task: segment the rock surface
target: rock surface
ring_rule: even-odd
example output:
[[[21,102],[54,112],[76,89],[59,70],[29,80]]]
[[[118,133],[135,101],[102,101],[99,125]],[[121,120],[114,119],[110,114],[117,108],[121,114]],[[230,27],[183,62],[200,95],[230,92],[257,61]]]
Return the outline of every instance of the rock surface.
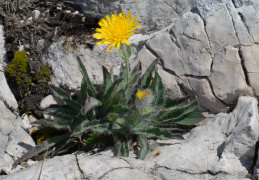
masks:
[[[220,113],[213,118],[205,125],[195,128],[187,135],[185,140],[176,140],[158,141],[158,145],[154,150],[149,153],[144,161],[129,157],[128,158],[118,157],[110,157],[114,154],[109,150],[106,152],[90,156],[85,154],[58,156],[35,164],[28,168],[8,176],[3,176],[2,180],[17,180],[21,177],[27,177],[31,179],[40,177],[46,179],[51,179],[58,177],[65,179],[121,179],[130,180],[134,176],[138,176],[138,179],[153,179],[157,180],[164,179],[181,179],[185,180],[192,179],[228,179],[232,180],[245,179],[246,175],[250,172],[253,164],[253,157],[255,153],[255,145],[259,136],[259,128],[257,100],[251,97],[240,97],[237,105],[233,112],[228,114],[224,113]],[[42,172],[39,171],[42,166]]]
[[[20,157],[27,152],[27,150],[33,146],[35,146],[35,144],[31,136],[25,131],[24,126],[22,121],[19,117],[17,118],[10,110],[6,108],[5,104],[0,99],[0,143],[0,172],[3,171],[7,173],[10,172],[10,171],[12,167],[12,163]]]

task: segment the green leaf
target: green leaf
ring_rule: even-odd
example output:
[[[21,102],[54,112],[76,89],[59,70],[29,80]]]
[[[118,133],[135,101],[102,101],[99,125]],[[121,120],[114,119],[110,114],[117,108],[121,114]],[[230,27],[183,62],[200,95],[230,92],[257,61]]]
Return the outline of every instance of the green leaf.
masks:
[[[96,92],[94,86],[93,86],[89,77],[87,73],[86,69],[81,60],[79,57],[77,57],[78,67],[81,73],[85,79],[86,82],[88,95],[93,96],[91,97],[96,97]]]
[[[156,70],[155,72],[155,76],[153,80],[152,79],[151,87],[150,87],[152,91],[153,97],[154,95],[154,99],[152,103],[152,104],[157,110],[161,109],[164,105],[164,91],[165,89],[161,78],[157,72]]]
[[[160,128],[151,128],[147,129],[143,129],[139,131],[136,131],[136,134],[148,136],[153,137],[157,137],[163,139],[168,139],[173,137],[174,136],[170,133],[166,131],[161,131]]]
[[[40,119],[42,120],[34,121],[30,124],[40,124],[45,126],[49,126],[54,128],[57,129],[67,129],[68,127],[69,125],[70,127],[70,123],[55,119],[54,120],[46,119]]]
[[[81,110],[82,106],[78,103],[75,101],[68,99],[63,99],[66,105],[67,105],[79,113],[81,112]]]
[[[108,107],[111,103],[116,93],[116,88],[117,90],[118,84],[124,79],[119,79],[115,81],[111,86],[105,95],[104,94],[103,101],[103,105],[106,107],[104,108],[108,108]]]
[[[176,120],[191,112],[195,110],[198,105],[198,101],[196,100],[194,101],[192,101],[189,105],[182,107],[173,109],[170,111],[164,114],[160,117],[156,120],[158,121],[163,122],[174,120]]]
[[[66,139],[67,139],[71,138],[67,135],[63,135],[61,136],[57,136],[52,138],[48,140],[43,142],[35,147],[32,148],[25,154],[13,163],[13,166],[15,166],[24,161],[45,150],[56,145],[58,143]]]
[[[51,88],[54,96],[62,100],[65,99],[71,99],[71,98],[68,92],[67,92],[62,89],[51,85]]]
[[[81,98],[82,100],[81,101],[82,103],[85,102],[86,99],[88,95],[87,94],[87,83],[84,77],[83,76],[81,83]]]
[[[113,82],[112,79],[111,75],[108,71],[103,65],[102,68],[103,72],[104,86],[104,93],[106,93],[111,86]]]
[[[95,133],[95,131],[102,132],[106,130],[108,130],[109,124],[107,123],[100,123],[100,121],[98,120],[94,120],[90,121],[86,121],[84,122],[74,130],[70,136],[77,136],[82,134],[86,131],[90,129],[94,131]]]
[[[168,98],[165,100],[165,102],[164,108],[171,108],[182,103],[190,98],[190,95],[180,98],[176,99],[172,99]]]
[[[128,111],[128,108],[126,106],[120,105],[115,105],[117,106],[113,106],[113,108],[112,112],[120,114],[120,113],[124,113]]]
[[[101,105],[101,102],[96,99],[92,97],[88,97],[85,102],[85,103],[82,114],[85,115],[86,115],[89,110],[93,109],[93,108]]]
[[[130,79],[129,84],[133,84],[137,82],[138,79],[141,74],[142,73],[139,73],[135,75],[130,77]]]
[[[152,79],[152,73],[155,68],[156,65],[159,61],[159,59],[155,59],[157,60],[154,60],[150,66],[148,68],[144,74],[144,76],[142,78],[141,83],[141,87],[144,89],[148,88],[149,85]]]
[[[140,151],[138,155],[138,158],[142,160],[144,159],[149,151],[149,144],[146,138],[146,137],[140,135],[139,137],[138,135],[138,141],[140,144]]]
[[[204,120],[205,117],[200,113],[196,112],[192,112],[189,114],[183,119],[179,121],[174,122],[175,124],[188,125],[192,125],[196,124],[201,121]]]
[[[65,106],[53,107],[54,106],[47,108],[43,110],[42,109],[42,113],[48,115],[56,117],[61,119],[62,120],[73,120],[78,114],[78,112],[68,107]]]
[[[128,47],[128,45],[124,43],[125,44],[121,44],[121,47],[119,51],[121,55],[122,59],[125,59],[123,60],[128,59],[129,59],[131,55],[131,50],[129,45]]]
[[[145,120],[141,121],[133,128],[133,131],[136,131],[134,132],[139,131],[145,129],[149,126],[150,126],[150,122],[149,122]]]

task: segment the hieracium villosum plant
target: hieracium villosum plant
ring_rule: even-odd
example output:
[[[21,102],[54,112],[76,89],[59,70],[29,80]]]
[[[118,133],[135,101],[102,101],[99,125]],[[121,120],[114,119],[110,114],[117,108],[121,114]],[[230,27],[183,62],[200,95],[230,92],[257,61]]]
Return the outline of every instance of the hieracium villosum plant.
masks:
[[[64,131],[63,135],[56,136],[39,144],[22,157],[15,162],[15,164],[19,163],[43,151],[48,148],[55,147],[48,151],[52,156],[73,146],[77,145],[78,142],[83,142],[84,133],[100,133],[112,135],[116,149],[116,156],[127,156],[134,143],[136,154],[139,159],[144,159],[149,150],[149,145],[147,138],[151,137],[163,139],[174,138],[180,138],[180,135],[160,129],[159,124],[167,122],[171,124],[192,125],[202,120],[202,116],[194,111],[198,104],[196,100],[183,107],[174,107],[185,100],[186,98],[175,100],[164,97],[164,86],[161,78],[156,69],[156,65],[159,60],[155,60],[142,76],[139,70],[134,73],[130,73],[129,59],[131,55],[130,43],[127,39],[135,33],[135,29],[141,27],[141,25],[137,25],[138,21],[136,15],[131,21],[131,15],[129,11],[127,15],[123,12],[118,15],[112,14],[110,18],[109,14],[99,22],[100,28],[97,28],[94,37],[98,39],[103,39],[97,44],[110,44],[108,50],[109,52],[114,45],[120,53],[122,58],[125,61],[126,67],[115,80],[112,75],[104,66],[103,71],[104,83],[102,89],[97,93],[80,58],[77,59],[79,69],[83,76],[81,86],[81,97],[79,101],[75,101],[67,92],[57,87],[52,86],[53,95],[63,101],[63,105],[53,105],[45,109],[42,109],[42,113],[53,116],[55,120],[44,119],[34,122]]]

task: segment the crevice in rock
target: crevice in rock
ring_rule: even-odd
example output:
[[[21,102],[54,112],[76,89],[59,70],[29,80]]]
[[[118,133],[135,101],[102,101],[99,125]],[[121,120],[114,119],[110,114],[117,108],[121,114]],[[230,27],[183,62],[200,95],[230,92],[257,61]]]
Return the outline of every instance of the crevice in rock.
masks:
[[[220,101],[220,102],[226,106],[231,106],[222,100],[215,94],[212,83],[208,77],[206,77],[206,79],[208,82],[210,86],[211,91],[214,97]]]
[[[240,49],[240,48],[239,46],[238,52],[239,58],[240,56],[241,63],[240,63],[244,72],[245,80],[247,85],[251,87],[249,82],[248,73],[248,72],[244,64],[244,58],[242,53]]]
[[[234,0],[232,0],[232,2],[235,8],[238,8]]]
[[[255,44],[257,44],[254,39],[254,38],[251,34],[249,29],[246,24],[242,13],[240,12],[238,12],[238,14],[240,18],[247,30],[247,31],[253,40]]]
[[[131,167],[117,167],[119,168],[114,168],[110,170],[105,173],[100,177],[98,178],[99,180],[106,176],[107,174],[115,170],[122,169],[135,169]],[[137,168],[136,167],[136,169],[137,169]]]
[[[238,40],[238,42],[240,46],[240,40],[238,34],[237,34],[237,30],[236,31],[235,22],[234,22],[233,16],[232,16],[231,12],[230,12],[231,10],[229,9],[228,5],[226,5],[227,11],[230,17],[231,17],[232,25],[235,32],[235,35]],[[232,1],[233,5],[235,4]],[[233,1],[233,0],[232,0]]]
[[[254,157],[253,160],[252,168],[250,169],[252,169],[252,173],[250,174],[252,174],[256,173],[253,171],[256,169],[253,169],[257,166],[256,165],[258,158],[259,142],[258,140],[255,146],[255,153],[253,157]]]
[[[80,171],[81,175],[84,179],[90,179],[86,177],[85,178],[84,173],[79,164],[78,158],[77,155],[75,155],[76,159],[77,167],[78,165],[78,170]]]

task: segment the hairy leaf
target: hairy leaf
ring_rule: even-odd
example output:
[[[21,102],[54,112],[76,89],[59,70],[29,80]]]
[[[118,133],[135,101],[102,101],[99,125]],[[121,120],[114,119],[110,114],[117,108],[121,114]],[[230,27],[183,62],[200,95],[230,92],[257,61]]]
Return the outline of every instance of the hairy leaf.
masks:
[[[158,57],[157,59],[153,61],[153,62],[148,68],[144,74],[144,76],[142,78],[141,83],[141,87],[145,89],[148,88],[149,85],[152,79],[152,73],[155,68],[156,65],[159,61]]]
[[[157,119],[157,121],[164,122],[174,120],[176,120],[191,112],[195,110],[198,105],[198,101],[196,100],[194,101],[193,101],[188,105],[186,106],[173,109],[170,111],[164,114]]]
[[[103,72],[104,86],[104,95],[106,93],[111,86],[113,82],[112,79],[111,75],[108,71],[103,65],[102,68]]]
[[[79,57],[77,57],[78,67],[81,73],[85,79],[87,86],[87,91],[90,96],[95,97],[96,97],[96,91],[93,85],[92,84],[87,72],[86,69],[81,60]]]
[[[32,148],[25,154],[13,163],[13,166],[15,166],[24,161],[47,149],[56,145],[57,143],[62,141],[66,139],[69,139],[69,136],[67,135],[63,135],[61,136],[57,136],[52,138],[48,140],[43,142],[35,147]]]
[[[160,128],[148,128],[150,129],[145,129],[138,131],[136,131],[136,134],[149,136],[152,137],[157,137],[163,139],[168,139],[173,137],[174,136],[170,133],[166,131],[161,131]]]
[[[192,125],[196,124],[201,121],[204,120],[204,116],[200,113],[196,112],[192,112],[190,113],[185,117],[179,121],[174,122],[175,124],[188,125]]]
[[[152,79],[151,87],[152,93],[154,97],[154,99],[152,103],[155,108],[159,110],[160,109],[163,107],[164,103],[164,91],[165,89],[161,78],[157,72],[156,70],[155,72],[155,76],[153,80]]]
[[[140,151],[138,155],[138,158],[142,160],[144,159],[149,151],[149,144],[146,138],[147,137],[145,137],[141,135],[139,136],[138,137],[138,141],[139,141],[141,148],[140,146]]]
[[[54,96],[62,100],[65,99],[71,99],[71,98],[68,92],[67,92],[62,89],[51,85],[51,88]]]
[[[190,98],[190,95],[180,98],[176,99],[172,99],[168,98],[165,100],[165,102],[164,108],[171,108],[182,103]]]
[[[101,102],[96,99],[92,97],[88,97],[85,102],[85,103],[82,114],[85,115],[86,115],[89,110],[93,109],[93,108],[101,105]]]

